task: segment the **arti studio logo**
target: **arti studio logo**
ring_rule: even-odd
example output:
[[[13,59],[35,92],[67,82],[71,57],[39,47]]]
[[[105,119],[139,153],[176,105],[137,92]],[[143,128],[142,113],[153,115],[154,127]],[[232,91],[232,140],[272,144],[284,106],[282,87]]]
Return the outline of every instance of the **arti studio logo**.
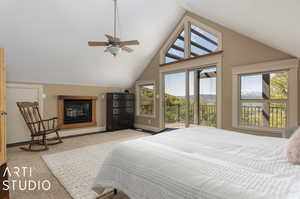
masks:
[[[24,191],[47,191],[51,189],[51,182],[48,180],[36,180],[32,178],[32,168],[28,167],[14,167],[9,169],[8,167],[7,167],[4,172],[3,177],[7,176],[8,178],[13,180],[4,180],[3,183],[3,190],[6,191],[8,190],[13,191],[17,190]]]

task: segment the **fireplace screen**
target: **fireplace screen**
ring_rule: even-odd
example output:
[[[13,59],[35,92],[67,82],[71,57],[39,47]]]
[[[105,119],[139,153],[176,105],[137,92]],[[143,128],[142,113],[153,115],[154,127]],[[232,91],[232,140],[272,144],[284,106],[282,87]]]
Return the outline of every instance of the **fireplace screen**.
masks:
[[[90,100],[66,100],[68,99],[64,100],[64,124],[71,124],[80,123],[91,122],[92,120],[92,101]]]

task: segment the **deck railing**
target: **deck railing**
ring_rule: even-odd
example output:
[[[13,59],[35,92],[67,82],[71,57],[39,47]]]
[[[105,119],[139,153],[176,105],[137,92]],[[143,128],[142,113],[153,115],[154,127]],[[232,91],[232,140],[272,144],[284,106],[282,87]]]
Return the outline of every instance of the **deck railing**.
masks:
[[[261,106],[242,106],[241,108],[240,123],[242,126],[255,127],[263,127],[264,125],[264,116],[269,124],[269,128],[286,128],[287,117],[286,113],[287,113],[286,107],[280,106],[271,106],[270,108],[269,115],[264,114],[263,109]]]
[[[240,125],[248,127],[264,127],[263,118],[263,108],[259,106],[242,106],[241,108],[240,121]],[[271,106],[270,109],[268,122],[270,128],[286,128],[287,118],[287,112],[286,107],[279,106]],[[201,104],[199,108],[199,121],[201,125],[210,126],[216,126],[216,105],[211,105]],[[166,106],[165,122],[168,123],[185,122],[185,106],[178,104],[172,104]],[[194,117],[194,107],[192,104],[190,107],[190,114],[189,123],[195,124]]]
[[[167,104],[165,111],[166,111],[165,116],[165,122],[168,123],[180,123],[185,122],[185,117],[186,117],[185,113],[185,109],[186,109],[185,105],[177,104],[169,104],[168,106]],[[216,126],[216,106],[214,105],[200,105],[199,114],[200,125],[211,126]],[[194,118],[194,107],[193,103],[190,107],[190,114],[189,123],[193,124],[195,123]]]

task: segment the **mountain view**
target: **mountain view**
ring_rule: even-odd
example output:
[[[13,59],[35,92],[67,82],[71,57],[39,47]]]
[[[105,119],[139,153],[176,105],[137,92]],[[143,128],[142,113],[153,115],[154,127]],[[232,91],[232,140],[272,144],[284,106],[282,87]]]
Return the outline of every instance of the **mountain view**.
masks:
[[[208,104],[215,104],[216,96],[217,95],[206,94],[208,95],[200,95],[200,101],[204,103],[204,102]],[[185,96],[173,96],[175,97],[179,99],[180,99],[184,100],[185,98]],[[190,102],[194,102],[194,97],[192,94],[190,97]]]

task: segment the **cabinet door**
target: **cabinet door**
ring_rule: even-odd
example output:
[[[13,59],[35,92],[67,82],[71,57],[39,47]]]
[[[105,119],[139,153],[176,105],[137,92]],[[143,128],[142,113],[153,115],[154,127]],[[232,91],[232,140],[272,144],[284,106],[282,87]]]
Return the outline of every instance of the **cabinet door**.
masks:
[[[6,74],[4,56],[4,49],[1,49],[0,47],[0,166],[6,162],[6,89],[6,84],[5,86],[6,80]]]

